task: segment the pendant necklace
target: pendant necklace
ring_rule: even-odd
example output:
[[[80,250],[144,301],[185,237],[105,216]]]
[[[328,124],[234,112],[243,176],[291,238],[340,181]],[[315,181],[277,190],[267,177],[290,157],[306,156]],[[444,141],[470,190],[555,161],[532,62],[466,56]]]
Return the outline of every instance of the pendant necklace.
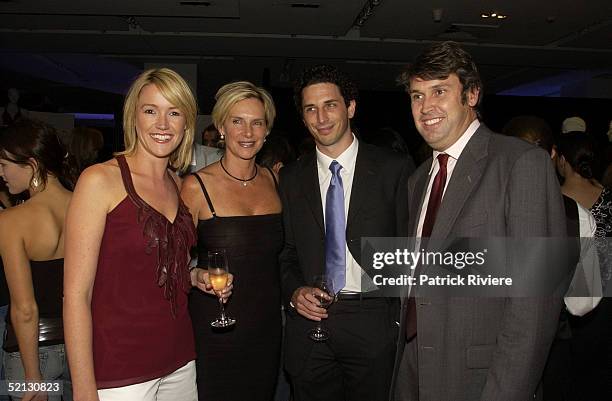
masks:
[[[243,187],[247,186],[248,182],[252,181],[257,176],[258,172],[257,164],[255,164],[255,172],[253,176],[249,178],[245,179],[243,179],[236,177],[230,173],[228,171],[223,164],[223,158],[221,158],[220,161],[220,165],[223,171],[230,177],[238,181],[242,182]]]

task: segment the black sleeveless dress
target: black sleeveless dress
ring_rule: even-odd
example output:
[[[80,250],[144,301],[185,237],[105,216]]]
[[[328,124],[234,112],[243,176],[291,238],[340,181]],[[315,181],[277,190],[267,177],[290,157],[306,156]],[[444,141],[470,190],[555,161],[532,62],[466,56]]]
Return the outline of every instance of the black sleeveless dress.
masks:
[[[193,174],[198,180],[213,216],[210,220],[198,220],[198,258],[204,267],[208,249],[225,249],[228,257],[229,270],[234,276],[234,286],[232,295],[226,305],[226,314],[238,320],[234,326],[226,329],[213,329],[209,323],[219,315],[219,306],[217,298],[197,290],[190,292],[189,307],[195,335],[197,358],[197,384],[200,401],[218,401],[273,400],[280,360],[281,333],[280,290],[278,257],[283,241],[281,214],[223,217],[217,216],[212,202],[203,183],[197,174]]]

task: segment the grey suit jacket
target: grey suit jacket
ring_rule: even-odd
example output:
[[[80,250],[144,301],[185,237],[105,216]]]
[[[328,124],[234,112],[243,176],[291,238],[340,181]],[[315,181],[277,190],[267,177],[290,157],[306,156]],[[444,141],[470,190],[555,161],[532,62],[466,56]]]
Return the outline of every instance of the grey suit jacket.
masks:
[[[418,363],[410,368],[418,370],[418,383],[402,383],[403,385],[418,386],[419,401],[522,401],[533,400],[556,328],[562,301],[561,297],[533,298],[417,298],[417,330],[416,345]],[[548,154],[524,141],[495,134],[482,124],[468,143],[458,160],[448,185],[430,238],[444,239],[463,237],[565,237],[565,216],[559,185]],[[415,236],[431,163],[430,159],[419,167],[409,181],[409,232]],[[403,337],[398,343],[394,383],[407,379],[406,373],[398,370],[405,342]],[[406,311],[403,303],[400,334],[404,331]]]

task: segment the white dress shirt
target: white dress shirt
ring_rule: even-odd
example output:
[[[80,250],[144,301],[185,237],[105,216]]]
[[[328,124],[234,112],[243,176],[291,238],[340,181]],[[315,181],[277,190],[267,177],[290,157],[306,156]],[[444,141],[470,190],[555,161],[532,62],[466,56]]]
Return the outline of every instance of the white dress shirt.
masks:
[[[444,188],[442,200],[455,167],[458,160],[465,147],[480,125],[479,119],[475,119],[457,141],[443,152],[433,151],[433,159],[429,174],[429,180],[423,204],[421,208],[418,223],[416,237],[421,237],[425,217],[427,209],[432,186],[434,179],[440,168],[437,156],[441,153],[446,153],[449,157],[447,161],[447,178]],[[417,250],[419,245],[417,242]]]
[[[330,164],[335,160],[341,165],[340,174],[342,180],[344,192],[345,224],[348,217],[349,207],[355,167],[359,144],[357,139],[353,134],[353,140],[350,146],[341,154],[337,158],[333,159],[321,152],[316,148],[318,175],[324,221],[325,221],[325,213],[326,197],[332,174],[329,168]],[[361,292],[361,279],[363,272],[360,265],[355,261],[346,244],[346,284],[342,291],[345,292]]]
[[[593,239],[596,229],[596,222],[589,210],[576,203],[578,210],[580,242],[580,258],[576,268],[574,276],[564,299],[567,310],[573,315],[578,316],[582,316],[594,309],[602,299],[603,292],[601,278],[601,272],[595,242],[588,239]],[[580,296],[571,296],[575,294]],[[592,296],[584,296],[588,294]]]

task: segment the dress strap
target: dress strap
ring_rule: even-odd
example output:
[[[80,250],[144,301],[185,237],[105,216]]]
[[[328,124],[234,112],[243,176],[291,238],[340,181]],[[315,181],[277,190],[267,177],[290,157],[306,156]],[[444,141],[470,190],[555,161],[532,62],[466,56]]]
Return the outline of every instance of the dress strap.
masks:
[[[272,170],[268,167],[265,168],[270,172],[270,173],[274,182],[275,186],[275,187],[278,193],[279,187],[279,186],[275,175]]]
[[[211,201],[210,197],[202,180],[198,174],[196,173],[192,173],[191,175],[195,176],[199,183],[205,197],[213,217],[216,217],[216,213]]]
[[[124,155],[118,155],[116,157],[121,173],[123,183],[126,191],[131,200],[137,204],[137,205],[141,205],[141,201],[135,190],[131,176],[129,166],[126,160]]]

